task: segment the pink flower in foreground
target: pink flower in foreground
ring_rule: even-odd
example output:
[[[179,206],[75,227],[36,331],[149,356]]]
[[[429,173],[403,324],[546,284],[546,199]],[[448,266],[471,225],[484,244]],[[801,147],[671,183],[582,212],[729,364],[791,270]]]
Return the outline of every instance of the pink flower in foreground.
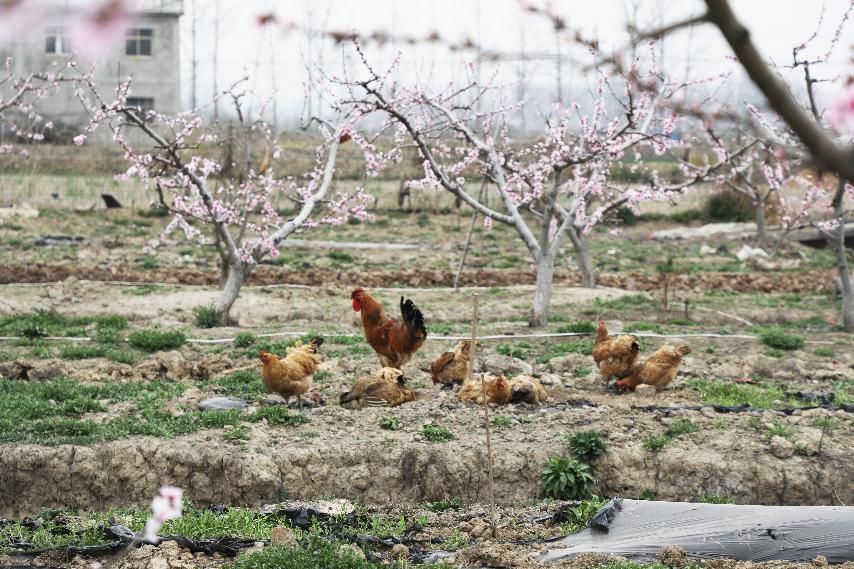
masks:
[[[183,493],[182,489],[171,486],[165,486],[160,488],[159,495],[154,497],[152,501],[152,517],[148,520],[146,525],[143,539],[148,542],[156,542],[159,540],[157,533],[160,529],[165,521],[177,518],[182,515],[182,497]]]
[[[39,27],[44,17],[44,7],[36,2],[24,0],[0,0],[0,40],[6,40],[14,38],[23,37],[32,32],[33,29]]]
[[[827,112],[827,120],[830,126],[837,132],[841,134],[849,133],[854,134],[854,83],[846,86],[834,102]]]
[[[72,29],[72,45],[74,50],[85,57],[92,59],[101,55],[103,51],[112,47],[123,39],[126,29],[131,22],[130,13],[131,8],[129,0],[99,0],[92,3],[88,10],[83,13]]]

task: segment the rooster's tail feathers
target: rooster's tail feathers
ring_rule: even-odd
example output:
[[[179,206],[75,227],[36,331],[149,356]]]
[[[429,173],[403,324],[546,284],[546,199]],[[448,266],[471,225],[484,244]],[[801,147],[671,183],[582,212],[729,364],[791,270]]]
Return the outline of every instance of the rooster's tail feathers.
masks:
[[[427,334],[423,314],[410,299],[403,300],[405,298],[401,296],[400,302],[401,314],[404,322],[414,335],[419,332],[426,338]]]

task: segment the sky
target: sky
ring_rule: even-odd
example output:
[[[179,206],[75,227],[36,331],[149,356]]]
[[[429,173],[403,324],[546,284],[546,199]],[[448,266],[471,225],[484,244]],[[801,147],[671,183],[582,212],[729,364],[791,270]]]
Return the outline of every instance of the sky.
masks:
[[[266,117],[284,128],[296,124],[304,99],[303,84],[313,63],[332,71],[341,69],[350,52],[328,40],[308,37],[304,31],[285,32],[278,26],[259,27],[256,20],[258,14],[273,13],[282,21],[291,20],[302,28],[369,32],[381,29],[394,35],[423,37],[433,31],[456,43],[467,36],[482,47],[510,55],[499,63],[483,63],[482,73],[498,72],[503,81],[517,83],[517,95],[528,100],[529,115],[560,96],[565,100],[581,99],[588,92],[592,77],[578,72],[587,56],[565,41],[557,42],[548,20],[522,12],[516,0],[185,0],[185,15],[182,19],[182,54],[183,98],[188,107],[192,99],[192,27],[195,16],[196,36],[196,101],[200,104],[212,98],[214,38],[218,35],[217,80],[221,87],[248,73],[257,108],[275,92]],[[824,51],[851,0],[731,0],[734,9],[750,30],[762,53],[781,64],[791,61],[791,48],[805,41],[817,28],[819,33],[811,48],[813,54]],[[635,20],[644,30],[700,12],[704,4],[699,0],[559,0],[554,3],[556,12],[565,18],[570,28],[599,39],[603,51],[618,49],[626,44],[626,24]],[[732,101],[758,99],[739,67],[726,59],[730,51],[716,29],[708,25],[682,31],[664,41],[660,49],[665,71],[671,78],[699,78],[730,69],[735,70],[720,95]],[[460,77],[465,62],[474,58],[472,53],[453,52],[441,46],[388,45],[384,48],[368,47],[368,57],[377,65],[390,62],[399,48],[402,52],[401,80],[429,77],[436,82]],[[822,67],[825,76],[838,75],[854,67],[850,62],[854,40],[854,22],[849,23],[829,65]],[[559,49],[562,57],[560,91],[555,60]],[[528,61],[521,62],[519,54],[526,54]],[[824,10],[823,26],[817,27]],[[820,95],[828,98],[827,88]]]

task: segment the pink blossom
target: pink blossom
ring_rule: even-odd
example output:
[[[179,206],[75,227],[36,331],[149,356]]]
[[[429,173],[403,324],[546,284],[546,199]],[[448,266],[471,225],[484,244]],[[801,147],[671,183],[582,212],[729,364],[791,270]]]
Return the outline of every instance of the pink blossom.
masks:
[[[81,134],[74,137],[73,141],[75,145],[79,146],[83,145],[86,141],[87,137],[83,134]]]
[[[35,29],[40,27],[45,15],[45,8],[41,3],[30,0],[0,0],[0,41],[26,37]]]
[[[854,134],[854,82],[845,87],[827,111],[827,119],[828,123],[837,133],[844,134]]]
[[[72,26],[71,35],[73,49],[85,57],[91,59],[97,58],[107,49],[112,47],[121,41],[127,28],[131,23],[130,13],[132,9],[131,0],[98,0],[91,3]]]
[[[180,488],[169,486],[164,486],[160,488],[159,495],[154,497],[152,501],[152,515],[147,522],[144,533],[144,540],[155,543],[159,541],[157,534],[165,521],[178,518],[182,515],[182,498],[183,492]]]

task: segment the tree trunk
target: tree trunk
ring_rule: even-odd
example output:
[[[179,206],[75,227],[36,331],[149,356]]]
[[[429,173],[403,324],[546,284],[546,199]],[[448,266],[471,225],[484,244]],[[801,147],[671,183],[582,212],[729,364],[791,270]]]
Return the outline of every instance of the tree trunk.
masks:
[[[757,245],[760,246],[766,241],[766,210],[765,212],[766,205],[761,199],[755,209],[755,219],[757,227],[756,238]]]
[[[548,321],[548,315],[552,291],[554,267],[554,257],[547,253],[542,253],[538,260],[537,258],[536,289],[533,301],[532,314],[529,324],[532,328],[546,325]]]
[[[840,219],[840,225],[838,229],[838,235],[834,243],[837,265],[839,287],[842,298],[842,323],[846,332],[854,332],[854,289],[852,289],[852,280],[850,271],[847,260],[847,254],[845,246],[845,230],[844,223]]]
[[[230,311],[239,294],[246,275],[246,268],[236,269],[230,266],[219,297],[214,303],[216,307],[221,313],[221,321],[223,325],[227,325],[231,322],[230,315]]]
[[[596,276],[591,254],[590,252],[588,238],[576,231],[575,227],[569,227],[568,232],[575,251],[581,273],[582,286],[592,288],[596,286],[595,281]]]

